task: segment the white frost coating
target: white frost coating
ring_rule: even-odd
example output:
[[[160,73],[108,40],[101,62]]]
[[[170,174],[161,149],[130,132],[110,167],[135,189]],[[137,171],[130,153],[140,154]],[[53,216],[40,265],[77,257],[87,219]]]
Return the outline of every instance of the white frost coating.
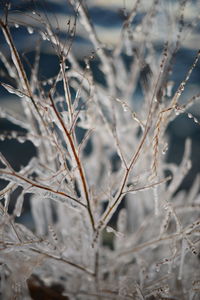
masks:
[[[57,45],[58,41],[56,38],[56,36],[52,31],[50,27],[50,26],[47,25],[46,29],[47,31],[46,38],[52,42],[53,44]]]
[[[7,44],[8,43],[10,50],[13,63],[15,66],[17,70],[18,74],[21,79],[22,88],[25,89],[26,89],[26,85],[24,81],[24,75],[19,64],[18,57],[17,58],[18,54],[17,51],[14,45],[14,49],[13,46],[9,36],[6,30],[3,27],[2,31],[3,29],[4,36],[6,40]]]
[[[78,207],[78,203],[77,205],[76,202],[69,198],[65,196],[58,194],[56,194],[56,192],[47,191],[40,188],[35,187],[31,187],[30,189],[29,187],[29,192],[34,193],[40,195],[40,198],[46,199],[45,198],[54,200],[55,201],[59,203],[63,203],[68,205],[73,208],[77,208]]]
[[[18,297],[28,300],[28,296],[16,295],[16,289],[23,291],[23,282],[33,272],[48,288],[55,282],[64,288],[69,298],[79,298],[83,300],[103,298],[115,300],[157,298],[182,299],[182,294],[187,300],[192,289],[199,288],[194,283],[199,276],[199,269],[195,268],[198,254],[199,218],[200,203],[198,181],[188,194],[184,191],[178,192],[180,184],[185,178],[190,166],[191,149],[187,143],[183,161],[178,165],[168,163],[163,155],[157,155],[158,182],[149,181],[154,146],[165,154],[167,149],[165,132],[171,119],[176,118],[174,111],[180,113],[187,110],[200,96],[188,94],[193,91],[189,88],[182,107],[176,102],[179,94],[172,90],[172,83],[167,83],[168,71],[174,72],[173,52],[178,43],[170,38],[178,35],[167,28],[169,44],[165,48],[166,60],[157,48],[151,35],[167,8],[163,1],[134,0],[129,11],[126,6],[128,1],[123,1],[123,17],[125,22],[120,30],[121,34],[116,49],[109,43],[102,46],[97,26],[92,24],[93,16],[89,17],[91,5],[94,1],[70,1],[74,14],[69,17],[64,15],[64,11],[55,18],[38,7],[34,16],[31,7],[28,15],[23,12],[14,15],[13,10],[8,11],[8,24],[4,17],[0,22],[0,30],[3,29],[12,53],[12,59],[8,58],[4,65],[4,71],[11,66],[13,71],[7,73],[8,91],[17,95],[27,93],[37,109],[25,100],[20,102],[19,123],[15,115],[0,112],[1,117],[12,122],[22,127],[27,128],[25,135],[18,132],[1,133],[0,138],[10,138],[23,142],[26,138],[33,142],[36,147],[37,159],[27,162],[27,167],[21,167],[21,171],[13,170],[5,161],[0,172],[2,178],[6,179],[6,172],[10,182],[2,191],[0,209],[0,262],[7,264],[1,274],[1,283],[7,287],[2,291],[0,285],[0,294],[4,296],[5,289],[13,294],[3,297],[10,299]],[[17,30],[13,29],[9,33],[9,26],[13,26],[24,15],[23,25],[32,35],[32,27],[41,34],[42,29],[46,42],[40,41],[42,46],[42,60],[46,55],[46,49],[56,56],[54,72],[44,80],[43,67],[40,57],[38,44],[32,70],[28,70],[25,59],[20,60],[24,51],[22,43],[18,49],[14,46]],[[31,211],[34,221],[32,235],[19,225],[16,216],[27,219],[23,194],[11,201],[19,190],[18,185],[22,187],[24,194],[29,193],[31,197]],[[94,44],[95,51],[83,53],[82,43],[78,50],[84,58],[84,64],[78,60],[74,51],[74,41],[79,43],[79,39],[67,38],[74,31]],[[179,5],[175,20],[166,15],[167,22],[179,25],[184,22],[183,8],[187,1],[178,1]],[[32,36],[26,33],[35,49],[36,33]],[[177,87],[177,75],[169,73]],[[154,140],[156,126],[160,134],[158,140]],[[69,88],[65,89],[60,81],[65,81],[66,77]],[[165,173],[171,173],[170,181],[163,179]],[[19,153],[14,151],[15,159],[20,163]],[[67,107],[72,107],[72,112],[69,120]],[[129,19],[138,16],[135,24]],[[144,4],[150,1],[150,10]],[[127,62],[125,53],[131,54]],[[146,11],[141,15],[141,5]],[[20,145],[24,153],[26,145]],[[10,161],[9,153],[3,152]],[[155,269],[156,264],[160,269],[158,273]],[[171,154],[171,142],[169,138],[169,148]],[[178,275],[182,282],[177,284]],[[85,28],[90,32],[82,34]],[[195,123],[198,120],[189,115]],[[164,288],[169,284],[169,292]],[[12,78],[15,73],[15,84]],[[81,25],[81,18],[85,18]],[[0,56],[2,63],[4,58]],[[63,97],[64,88],[66,93]]]
[[[6,174],[2,172],[2,174],[0,171],[0,178],[7,180],[10,182],[13,182],[19,185],[20,186],[24,186],[24,182],[22,182],[22,180],[10,174]]]

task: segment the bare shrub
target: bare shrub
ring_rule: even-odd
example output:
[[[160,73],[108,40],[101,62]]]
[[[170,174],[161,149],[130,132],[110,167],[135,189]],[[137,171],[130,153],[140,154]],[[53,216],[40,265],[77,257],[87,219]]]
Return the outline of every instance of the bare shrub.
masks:
[[[166,130],[169,124],[180,114],[185,114],[199,125],[199,121],[190,111],[190,107],[198,100],[200,94],[190,95],[182,101],[184,90],[199,59],[200,51],[195,54],[190,66],[180,82],[173,77],[173,71],[176,64],[176,55],[185,39],[186,32],[192,32],[198,23],[198,17],[191,23],[185,22],[185,12],[189,1],[173,1],[177,4],[173,16],[169,13],[167,1],[148,1],[148,9],[142,10],[146,1],[134,0],[131,8],[125,12],[118,43],[112,46],[103,44],[97,35],[85,1],[70,0],[67,4],[71,10],[71,16],[63,22],[58,18],[50,16],[45,11],[36,8],[32,11],[21,12],[4,3],[4,13],[0,20],[0,25],[6,45],[0,55],[5,70],[1,84],[10,94],[20,97],[20,114],[5,108],[1,110],[1,117],[21,127],[23,131],[1,132],[1,140],[14,139],[20,144],[30,140],[38,152],[27,165],[18,170],[1,154],[0,177],[6,181],[1,191],[0,216],[0,245],[1,294],[4,299],[39,299],[37,289],[43,295],[43,299],[85,299],[198,299],[200,290],[199,263],[199,239],[200,219],[199,176],[188,191],[177,191],[191,167],[191,140],[187,139],[181,164],[167,163],[165,154],[168,148]],[[36,37],[35,62],[30,68],[16,45],[15,37],[12,33],[13,27],[28,28],[27,36]],[[40,48],[49,49],[57,58],[57,69],[52,77],[44,78],[40,73]],[[84,30],[94,48],[80,62],[75,56],[73,47],[78,30]],[[24,208],[27,194],[30,198],[30,214],[34,221],[33,229],[17,220],[27,212]],[[155,31],[160,25],[160,17],[165,28],[161,51],[156,50]],[[94,61],[98,61],[98,71],[102,78],[102,82],[96,79],[93,67]],[[65,30],[64,40],[60,33],[61,25]],[[18,191],[17,199],[12,200],[13,191]],[[7,46],[10,54],[5,52]]]

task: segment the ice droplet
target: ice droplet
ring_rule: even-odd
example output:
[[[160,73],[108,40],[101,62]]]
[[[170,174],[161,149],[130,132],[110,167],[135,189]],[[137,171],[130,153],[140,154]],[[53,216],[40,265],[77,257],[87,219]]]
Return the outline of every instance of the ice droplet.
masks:
[[[132,184],[128,186],[128,190],[130,190],[134,189],[134,185]]]
[[[19,24],[16,23],[14,24],[15,28],[19,28]]]
[[[90,69],[90,67],[88,63],[86,66],[86,69]]]
[[[33,34],[34,32],[33,28],[29,26],[28,25],[27,30],[29,34]]]
[[[192,114],[190,113],[188,113],[188,118],[193,118]]]
[[[46,34],[44,32],[40,32],[41,36],[44,41],[47,40]]]
[[[48,79],[48,84],[51,85],[53,84],[53,79],[49,78],[51,79]]]
[[[160,272],[160,264],[157,264],[155,270],[156,272]]]
[[[168,150],[168,144],[166,144],[163,149],[162,152],[163,155],[165,155]]]
[[[12,137],[13,139],[17,138],[17,132],[15,131],[13,132],[12,133]]]
[[[171,97],[172,93],[172,90],[174,83],[175,82],[171,81],[169,83],[168,81],[167,87],[167,91],[166,92],[168,97]]]
[[[26,141],[25,137],[21,136],[19,136],[17,140],[18,140],[19,143],[24,143]]]
[[[126,104],[124,102],[122,106],[124,112],[127,112],[128,110],[128,108]]]

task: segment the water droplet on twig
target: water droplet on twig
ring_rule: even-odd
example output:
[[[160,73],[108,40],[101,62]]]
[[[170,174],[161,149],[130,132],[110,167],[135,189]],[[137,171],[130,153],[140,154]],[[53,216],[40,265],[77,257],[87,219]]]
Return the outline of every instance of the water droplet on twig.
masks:
[[[33,28],[29,26],[28,25],[27,30],[29,34],[33,34],[34,32]]]

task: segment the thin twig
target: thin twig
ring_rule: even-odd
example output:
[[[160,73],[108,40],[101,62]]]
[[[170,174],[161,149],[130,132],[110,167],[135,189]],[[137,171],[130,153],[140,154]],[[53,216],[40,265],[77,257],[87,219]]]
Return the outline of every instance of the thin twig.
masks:
[[[18,173],[14,172],[10,172],[5,170],[3,170],[1,168],[0,173],[1,174],[7,175],[18,178],[19,179],[23,182],[29,183],[31,187],[36,187],[36,188],[44,190],[56,194],[54,195],[58,195],[63,196],[72,200],[78,204],[84,207],[85,208],[87,208],[88,207],[77,199],[69,195],[64,192],[59,191],[55,190],[48,186],[43,185],[34,181],[23,176]]]
[[[63,129],[69,143],[75,160],[76,161],[80,176],[83,188],[84,191],[87,204],[87,207],[91,223],[93,230],[95,230],[95,225],[94,218],[92,212],[87,185],[85,176],[81,162],[76,151],[76,149],[71,136],[68,130],[65,125],[63,120],[60,115],[55,106],[51,93],[49,93],[49,97],[51,104],[52,107],[55,113],[57,118]]]

